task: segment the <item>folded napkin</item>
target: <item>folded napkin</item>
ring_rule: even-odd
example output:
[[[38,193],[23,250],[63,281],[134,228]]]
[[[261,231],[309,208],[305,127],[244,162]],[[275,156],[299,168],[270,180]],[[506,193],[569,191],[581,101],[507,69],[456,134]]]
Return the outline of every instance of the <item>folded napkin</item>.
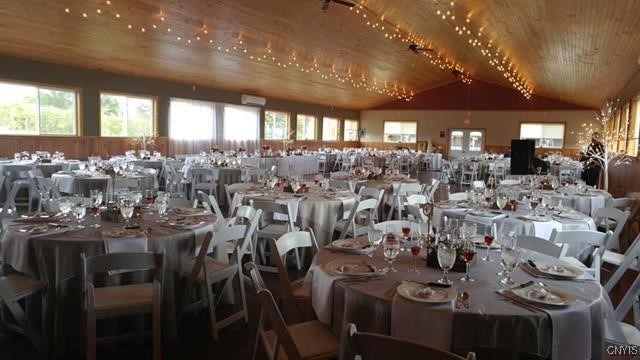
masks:
[[[391,318],[391,336],[424,344],[446,351],[450,351],[451,347],[453,330],[453,319],[455,306],[454,301],[438,304],[423,303],[406,299],[396,293],[392,299]],[[428,323],[433,324],[437,324],[437,326],[423,326]]]
[[[577,301],[568,306],[557,307],[547,306],[538,306],[533,303],[518,297],[504,289],[499,292],[508,297],[517,299],[532,305],[544,312],[548,315],[551,321],[552,333],[552,338],[551,342],[552,346],[550,359],[565,360],[592,359],[591,332],[591,313],[589,307],[581,301]],[[601,354],[593,354],[593,358],[597,358]]]

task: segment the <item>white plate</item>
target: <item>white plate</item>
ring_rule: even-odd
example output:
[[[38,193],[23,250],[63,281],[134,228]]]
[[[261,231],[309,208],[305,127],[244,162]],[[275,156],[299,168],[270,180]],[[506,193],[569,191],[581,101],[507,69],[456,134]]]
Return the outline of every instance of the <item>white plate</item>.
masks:
[[[375,274],[375,270],[372,266],[367,263],[363,261],[343,260],[334,260],[325,264],[324,268],[331,273],[338,275],[355,276],[362,276],[371,275]]]
[[[455,299],[457,295],[456,291],[452,287],[446,288],[434,287],[430,287],[426,285],[410,281],[403,281],[397,288],[396,290],[399,295],[410,300],[428,303],[444,303],[449,302]]]
[[[550,275],[558,277],[569,278],[575,278],[583,274],[582,270],[578,268],[562,262],[553,262],[539,261],[535,261],[536,266],[537,270],[541,273]]]
[[[545,216],[524,215],[523,215],[519,217],[527,220],[541,222],[545,222],[550,221],[548,220],[550,219]]]
[[[347,240],[348,239],[342,239],[344,240],[339,240],[333,241],[330,245],[337,248],[348,250],[361,250],[366,248],[370,246],[370,244],[366,241],[355,240],[351,239]]]
[[[542,287],[536,284],[525,288],[511,290],[512,294],[527,301],[533,302],[545,305],[556,306],[568,306],[576,301],[575,297],[572,295],[554,288],[546,287],[543,297]]]
[[[171,211],[172,213],[184,216],[190,216],[205,215],[209,213],[207,210],[197,208],[183,207],[178,207],[176,208],[172,208]]]

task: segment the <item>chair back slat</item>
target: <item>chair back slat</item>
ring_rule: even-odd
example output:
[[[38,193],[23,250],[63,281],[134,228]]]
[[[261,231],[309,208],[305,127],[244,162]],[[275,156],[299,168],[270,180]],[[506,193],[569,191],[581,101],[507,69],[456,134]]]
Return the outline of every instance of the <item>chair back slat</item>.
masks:
[[[84,257],[84,271],[86,275],[92,274],[103,273],[113,270],[149,270],[162,268],[163,264],[163,253],[139,252],[122,252],[120,253],[115,253],[99,255],[91,257]]]
[[[518,247],[530,250],[557,258],[563,256],[566,251],[566,244],[556,244],[540,237],[524,235],[520,235],[516,237],[517,245]]]

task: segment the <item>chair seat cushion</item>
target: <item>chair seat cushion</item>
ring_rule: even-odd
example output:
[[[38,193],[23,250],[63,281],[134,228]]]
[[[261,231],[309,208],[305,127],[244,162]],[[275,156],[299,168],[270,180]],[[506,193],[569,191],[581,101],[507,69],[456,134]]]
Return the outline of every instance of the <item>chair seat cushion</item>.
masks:
[[[278,238],[283,235],[289,232],[289,229],[287,224],[272,223],[267,225],[263,228],[258,231],[258,238]],[[300,231],[299,227],[294,226],[294,231]]]
[[[1,277],[0,280],[3,282],[12,298],[18,300],[23,298],[46,286],[44,282],[25,276],[21,274],[14,273],[6,276]]]
[[[134,284],[118,286],[111,286],[95,288],[94,292],[95,300],[95,305],[96,311],[107,310],[116,310],[148,305],[151,306],[153,303],[153,283],[141,283],[139,284]]]
[[[339,342],[326,325],[317,320],[300,323],[288,326],[289,332],[300,354],[303,359],[329,358],[338,354],[339,348]],[[270,330],[265,333],[269,342],[273,346],[277,337],[273,330]],[[281,348],[278,358],[280,360],[288,358]]]

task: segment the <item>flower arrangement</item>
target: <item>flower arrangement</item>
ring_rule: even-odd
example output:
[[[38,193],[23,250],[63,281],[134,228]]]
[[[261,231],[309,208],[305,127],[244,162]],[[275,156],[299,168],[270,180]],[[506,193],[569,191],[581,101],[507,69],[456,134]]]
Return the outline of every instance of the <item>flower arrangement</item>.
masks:
[[[143,135],[136,137],[132,138],[131,143],[132,147],[136,147],[140,150],[147,150],[147,147],[153,148],[155,146],[155,142],[158,135],[156,132],[155,134],[154,134],[150,136]]]

